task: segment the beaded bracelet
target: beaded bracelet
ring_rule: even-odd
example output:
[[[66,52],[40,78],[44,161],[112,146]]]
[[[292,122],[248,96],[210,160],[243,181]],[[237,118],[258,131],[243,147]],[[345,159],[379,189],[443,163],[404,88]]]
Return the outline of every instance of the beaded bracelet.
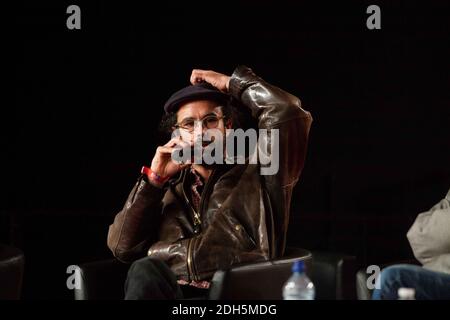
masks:
[[[151,168],[144,166],[143,166],[141,170],[141,174],[144,174],[148,176],[150,180],[152,180],[158,183],[159,184],[163,184],[170,178],[168,177],[163,177],[157,173],[152,171]]]

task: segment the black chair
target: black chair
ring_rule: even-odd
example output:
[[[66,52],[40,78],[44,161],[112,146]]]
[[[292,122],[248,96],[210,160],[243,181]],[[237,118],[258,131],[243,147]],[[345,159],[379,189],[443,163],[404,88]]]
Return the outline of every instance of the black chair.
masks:
[[[212,279],[209,294],[209,299],[214,300],[253,300],[251,299],[260,300],[264,299],[277,300],[282,299],[282,289],[283,285],[292,273],[291,268],[294,261],[301,260],[305,262],[307,275],[311,278],[312,264],[312,255],[310,251],[304,249],[294,248],[287,248],[286,252],[283,258],[267,261],[250,263],[234,266],[228,269],[216,271]]]
[[[20,249],[6,245],[0,244],[0,300],[16,300],[20,299],[23,279],[24,263],[24,255]]]
[[[313,251],[312,272],[311,278],[316,288],[316,300],[352,300],[356,299],[356,291],[354,278],[356,271],[356,257],[351,255],[335,252],[329,252]]]
[[[355,265],[355,257],[337,253],[315,252],[310,253],[308,250],[293,248],[287,248],[285,257],[276,260],[256,263],[240,266],[235,266],[229,269],[217,271],[213,277],[209,299],[241,300],[254,299],[282,299],[282,287],[291,274],[291,267],[294,260],[304,260],[306,265],[306,272],[314,284],[316,291],[316,300],[332,300],[355,299],[354,275],[356,270]]]
[[[226,270],[218,270],[213,277],[208,299],[281,299],[281,287],[290,276],[292,262],[296,260],[305,260],[307,274],[310,276],[316,287],[316,299],[355,299],[354,277],[355,271],[355,257],[336,253],[326,253],[316,252],[312,253],[304,249],[288,248],[284,257],[270,261],[265,261],[234,266]],[[75,300],[124,299],[124,284],[130,264],[124,264],[114,259],[80,264],[81,288],[75,290]]]
[[[75,300],[122,300],[124,297],[124,286],[130,264],[126,264],[121,262],[116,259],[107,259],[109,260],[104,260],[87,263],[79,265],[80,275],[81,278],[80,289],[74,289]]]

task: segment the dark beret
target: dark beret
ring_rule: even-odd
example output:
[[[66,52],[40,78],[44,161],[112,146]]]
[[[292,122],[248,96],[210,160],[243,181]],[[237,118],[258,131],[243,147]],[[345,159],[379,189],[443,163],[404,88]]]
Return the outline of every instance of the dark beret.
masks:
[[[181,105],[188,102],[196,100],[210,100],[215,101],[219,103],[226,103],[230,98],[230,96],[220,91],[205,81],[197,84],[186,87],[174,93],[167,101],[164,106],[165,113],[176,112]]]

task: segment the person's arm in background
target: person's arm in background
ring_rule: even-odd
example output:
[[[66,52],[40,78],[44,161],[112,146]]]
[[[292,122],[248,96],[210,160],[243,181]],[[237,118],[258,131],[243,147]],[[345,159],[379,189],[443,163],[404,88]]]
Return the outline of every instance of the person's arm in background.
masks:
[[[422,263],[424,267],[436,271],[445,272],[450,273],[450,189],[446,197],[428,211],[423,213],[419,214],[414,223],[408,232],[407,236],[414,254],[417,259]]]

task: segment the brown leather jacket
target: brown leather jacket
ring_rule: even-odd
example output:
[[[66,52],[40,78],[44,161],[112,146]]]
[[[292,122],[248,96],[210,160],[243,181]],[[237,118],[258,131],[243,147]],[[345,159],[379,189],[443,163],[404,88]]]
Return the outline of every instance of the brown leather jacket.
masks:
[[[284,252],[289,216],[292,191],[298,180],[304,164],[309,131],[312,120],[310,113],[302,109],[300,99],[266,82],[254,74],[251,69],[241,65],[234,72],[230,81],[230,94],[251,110],[252,114],[258,121],[259,128],[272,129],[279,129],[279,171],[274,175],[261,175],[259,164],[226,164],[217,166],[213,171],[205,186],[201,196],[200,211],[202,230],[199,234],[194,234],[193,209],[187,196],[187,170],[182,171],[178,177],[169,182],[165,188],[161,189],[149,184],[144,177],[140,177],[130,194],[122,211],[117,214],[113,224],[109,227],[108,244],[115,257],[124,262],[130,262],[145,255],[165,261],[180,280],[197,281],[210,279],[216,270],[238,263],[275,258],[281,256]]]

